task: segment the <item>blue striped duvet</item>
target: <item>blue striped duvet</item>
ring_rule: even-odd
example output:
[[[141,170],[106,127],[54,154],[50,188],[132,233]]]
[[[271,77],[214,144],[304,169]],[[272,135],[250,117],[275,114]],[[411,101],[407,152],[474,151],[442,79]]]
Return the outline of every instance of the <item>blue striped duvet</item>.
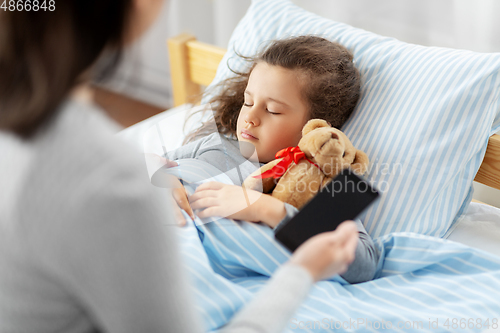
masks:
[[[356,331],[365,332],[391,331],[398,332],[442,332],[481,331],[487,328],[499,329],[500,307],[500,258],[460,244],[436,238],[409,233],[393,233],[374,239],[381,253],[376,276],[373,281],[349,286],[341,277],[315,284],[308,297],[290,320],[287,330],[303,332]],[[289,258],[289,252],[274,240],[272,230],[264,225],[216,218],[201,221],[198,217],[195,222],[189,222],[187,226],[180,229],[181,251],[194,286],[194,292],[198,308],[204,319],[207,331],[213,331],[225,324],[262,287],[277,268]],[[196,182],[211,180],[227,182],[227,177],[200,161],[180,160],[180,167],[169,169],[185,180],[187,191],[194,191]],[[192,171],[191,166],[197,166],[198,170]]]

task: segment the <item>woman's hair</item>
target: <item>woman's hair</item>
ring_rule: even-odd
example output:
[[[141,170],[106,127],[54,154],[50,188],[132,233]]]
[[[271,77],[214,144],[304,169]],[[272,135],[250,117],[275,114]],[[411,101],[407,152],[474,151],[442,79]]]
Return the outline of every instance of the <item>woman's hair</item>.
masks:
[[[55,10],[26,11],[0,11],[0,130],[10,131],[26,139],[32,137],[40,127],[53,117],[70,91],[78,82],[82,75],[103,53],[106,48],[115,52],[108,54],[107,62],[102,71],[103,77],[110,73],[118,61],[126,27],[132,11],[132,0],[65,0],[57,1]]]
[[[274,41],[257,56],[251,58],[243,57],[252,62],[249,70],[243,73],[232,71],[237,75],[224,81],[215,89],[220,89],[221,93],[209,101],[215,111],[214,118],[219,133],[236,134],[236,126],[239,112],[244,101],[244,94],[250,74],[257,63],[265,62],[270,65],[279,66],[287,69],[300,71],[305,80],[301,82],[303,94],[303,98],[309,106],[310,118],[319,118],[328,121],[333,127],[340,128],[348,118],[357,104],[360,93],[360,75],[353,63],[353,56],[346,48],[341,45],[316,36],[301,36]],[[205,125],[200,130],[189,138],[189,141],[206,133]]]

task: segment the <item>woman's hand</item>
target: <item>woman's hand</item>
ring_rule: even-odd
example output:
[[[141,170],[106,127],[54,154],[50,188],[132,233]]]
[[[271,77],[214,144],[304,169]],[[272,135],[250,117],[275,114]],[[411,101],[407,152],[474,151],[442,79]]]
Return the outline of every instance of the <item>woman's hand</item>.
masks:
[[[355,252],[359,238],[357,228],[354,222],[350,221],[345,221],[338,226],[334,231],[326,232],[316,235],[305,242],[294,252],[290,260],[290,263],[302,266],[311,273],[315,282],[332,276],[335,274],[340,274],[344,273],[355,258]]]
[[[283,202],[268,195],[239,186],[225,184],[217,182],[208,182],[199,186],[194,194],[189,197],[192,208],[202,210],[196,214],[201,218],[213,216],[218,216],[225,217],[253,222],[263,222],[272,227],[276,225],[285,217],[286,213]]]

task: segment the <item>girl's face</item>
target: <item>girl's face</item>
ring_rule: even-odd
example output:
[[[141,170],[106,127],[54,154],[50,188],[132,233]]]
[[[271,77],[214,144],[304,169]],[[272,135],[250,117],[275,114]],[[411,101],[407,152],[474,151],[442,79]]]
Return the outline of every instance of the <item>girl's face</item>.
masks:
[[[255,148],[256,155],[248,156],[245,149],[241,149],[243,156],[266,163],[274,159],[277,152],[284,148],[297,145],[301,137],[301,130],[310,117],[308,107],[302,96],[302,85],[297,71],[291,70],[261,62],[257,64],[251,72],[244,96],[244,103],[240,111],[237,123],[237,136],[240,143],[245,142],[251,143]]]

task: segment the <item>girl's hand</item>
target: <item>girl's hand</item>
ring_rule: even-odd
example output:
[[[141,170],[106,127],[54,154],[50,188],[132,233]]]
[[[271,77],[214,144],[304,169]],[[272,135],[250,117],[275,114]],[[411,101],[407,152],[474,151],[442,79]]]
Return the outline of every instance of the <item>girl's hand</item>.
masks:
[[[183,226],[187,223],[180,209],[185,210],[188,215],[194,220],[195,217],[192,208],[189,203],[188,195],[184,187],[181,183],[179,179],[172,175],[167,175],[170,177],[169,182],[171,185],[171,193],[172,197],[177,204],[172,205],[174,209],[175,218],[180,226]]]
[[[315,282],[335,275],[344,273],[355,258],[355,252],[359,238],[357,228],[354,222],[350,221],[345,221],[338,226],[334,231],[325,232],[312,237],[302,244],[293,254],[289,263],[300,265],[310,272]]]
[[[283,202],[268,195],[239,186],[225,184],[217,182],[209,182],[199,186],[194,194],[189,197],[192,209],[203,209],[196,214],[201,218],[213,216],[218,216],[225,217],[253,222],[263,222],[272,227],[276,225],[285,217],[286,213]]]

